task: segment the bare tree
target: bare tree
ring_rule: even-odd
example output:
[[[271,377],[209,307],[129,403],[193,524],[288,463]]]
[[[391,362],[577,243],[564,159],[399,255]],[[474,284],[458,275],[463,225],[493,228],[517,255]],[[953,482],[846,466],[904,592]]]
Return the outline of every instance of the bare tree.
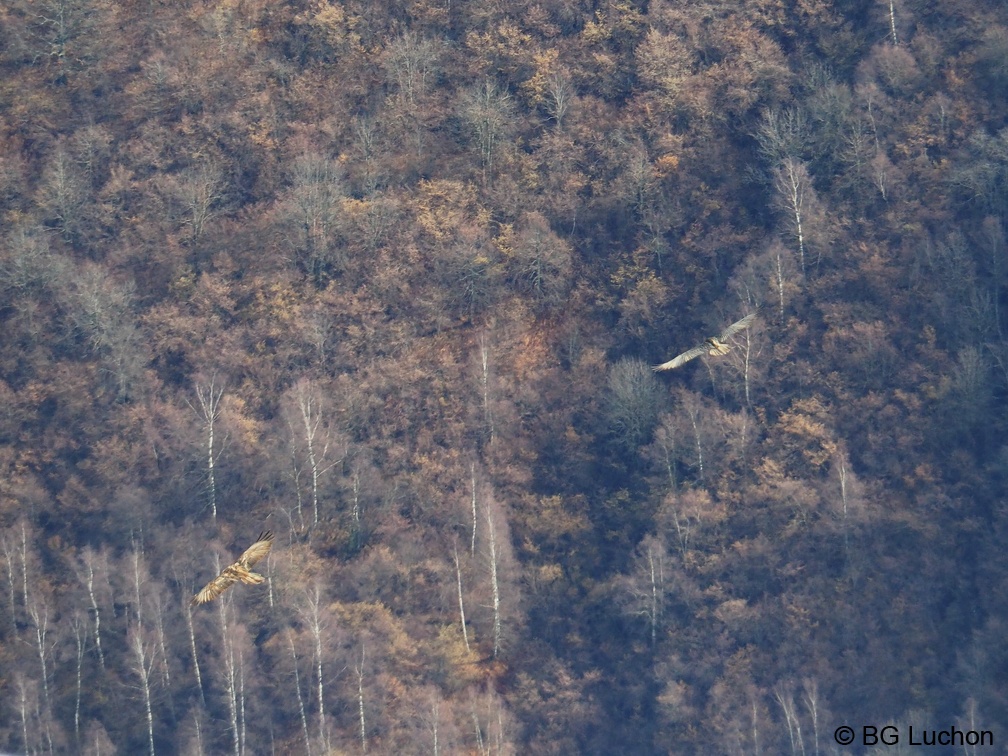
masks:
[[[570,245],[551,230],[547,221],[540,213],[532,212],[523,217],[521,227],[515,236],[511,256],[511,277],[518,290],[528,295],[541,307],[550,308],[561,305],[566,301],[570,283],[572,256]]]
[[[9,532],[4,532],[0,537],[0,548],[3,552],[7,569],[11,626],[13,637],[18,639],[18,617],[16,591],[15,562],[17,558],[16,545],[13,538],[9,538]]]
[[[159,667],[162,687],[167,690],[171,690],[171,672],[169,663],[170,659],[165,628],[165,614],[164,597],[159,583],[154,590],[150,591],[154,626],[153,630],[157,646]]]
[[[778,206],[785,215],[786,221],[795,238],[799,254],[802,274],[805,274],[806,240],[805,218],[809,196],[814,194],[806,166],[799,160],[787,156],[774,172],[774,187],[777,193],[776,200]]]
[[[133,616],[138,625],[142,626],[145,613],[143,599],[149,579],[149,573],[143,557],[143,546],[142,541],[134,541],[133,549],[129,556],[130,562],[129,568],[132,578],[131,587],[133,592],[132,609]]]
[[[505,630],[505,622],[514,618],[514,608],[517,602],[517,586],[514,580],[515,563],[505,507],[490,490],[486,490],[481,497],[483,506],[483,516],[486,527],[482,538],[485,562],[488,571],[493,647],[492,653],[494,657],[498,656],[506,643]]]
[[[563,120],[569,110],[574,98],[575,93],[572,81],[566,70],[558,69],[550,73],[546,85],[546,110],[558,128],[562,127]]]
[[[105,658],[101,638],[101,623],[102,609],[97,601],[100,594],[104,602],[109,593],[107,556],[104,551],[96,552],[91,546],[85,546],[80,553],[80,558],[77,571],[78,577],[86,589],[94,628],[95,645],[101,669],[105,671]]]
[[[789,159],[805,154],[812,137],[812,129],[805,111],[800,108],[790,108],[782,109],[770,108],[763,111],[755,137],[759,146],[759,152],[765,164],[769,166],[779,166]]]
[[[487,437],[488,444],[492,444],[494,440],[495,430],[494,416],[492,406],[490,385],[491,381],[490,360],[490,353],[485,333],[479,336],[479,360],[480,372],[479,376],[482,400],[484,431]],[[475,518],[473,519],[473,539],[475,543]]]
[[[375,192],[382,181],[382,177],[379,173],[376,157],[380,154],[379,141],[380,132],[378,124],[374,118],[367,116],[356,116],[353,120],[354,145],[358,158],[364,162],[363,181],[365,193],[369,195]]]
[[[114,136],[109,129],[102,125],[90,123],[75,131],[69,142],[68,147],[75,161],[91,187],[98,188],[104,184],[108,177],[112,154],[111,146],[114,140]]]
[[[387,47],[386,68],[388,77],[395,82],[402,96],[410,106],[416,106],[416,100],[424,94],[437,73],[438,49],[434,42],[410,31],[400,35],[390,42]]]
[[[184,169],[177,177],[172,177],[168,190],[179,209],[183,225],[189,229],[189,240],[191,244],[196,244],[203,234],[207,223],[216,216],[225,197],[227,186],[221,168],[212,162],[208,162]]]
[[[24,749],[26,754],[34,754],[38,750],[34,744],[34,740],[41,740],[41,737],[30,740],[29,727],[39,727],[37,714],[38,700],[38,692],[21,672],[17,672],[14,679],[17,692],[18,709],[20,716]]]
[[[475,556],[478,517],[477,512],[477,490],[475,470],[475,463],[471,463],[470,467],[471,499],[471,521],[472,525],[471,532],[471,542],[470,555]]]
[[[120,399],[128,397],[132,386],[140,381],[147,359],[141,332],[136,325],[133,301],[134,285],[132,281],[120,283],[109,278],[106,270],[97,265],[89,264],[82,267],[74,277],[68,304],[70,320],[91,351],[102,357],[102,366],[107,375],[111,376]]]
[[[243,750],[242,736],[243,720],[241,716],[243,707],[240,689],[242,682],[240,678],[244,673],[240,649],[236,659],[236,642],[237,628],[228,615],[231,604],[230,597],[218,601],[218,612],[221,635],[221,643],[222,671],[224,679],[226,701],[228,708],[232,745],[235,756],[242,756]]]
[[[440,716],[440,698],[435,689],[431,699],[430,715],[424,718],[432,737],[432,750],[433,756],[440,756],[439,730]]]
[[[786,295],[796,286],[791,282],[797,277],[792,256],[776,238],[770,249],[773,266],[773,280],[778,298],[778,313],[779,319],[783,324]]]
[[[311,477],[312,524],[317,527],[319,521],[320,497],[320,485],[322,477],[345,458],[345,451],[338,459],[328,460],[333,443],[332,435],[317,392],[309,380],[301,380],[295,386],[292,392],[292,399],[295,406],[296,420],[288,420],[292,438],[292,450],[295,446],[294,436],[300,436]],[[299,470],[295,458],[295,471]],[[297,498],[300,503],[300,490]],[[295,422],[299,430],[295,431]]]
[[[704,480],[704,448],[705,444],[704,421],[705,408],[700,397],[692,392],[683,392],[681,399],[681,405],[687,416],[693,432],[693,437],[696,453],[696,465],[699,479]]]
[[[332,274],[343,262],[336,243],[344,191],[340,168],[335,161],[315,153],[307,153],[296,159],[291,172],[291,185],[286,203],[292,228],[290,242],[294,249],[295,262],[313,281],[321,289]]]
[[[813,752],[814,756],[819,756],[819,735],[820,713],[820,704],[818,687],[817,682],[813,679],[806,679],[803,683],[803,695],[802,699],[805,704],[807,712],[811,720],[813,739]]]
[[[80,715],[83,681],[82,671],[88,633],[87,620],[79,610],[75,610],[70,620],[71,627],[74,636],[76,651],[76,664],[74,718],[74,737],[75,743],[80,749]]]
[[[510,753],[509,742],[506,735],[509,718],[502,699],[489,685],[482,696],[472,696],[471,712],[477,744],[477,752],[484,755]]]
[[[751,735],[754,753],[758,755],[762,752],[760,748],[759,727],[760,715],[758,703],[755,694],[750,699],[750,717]]]
[[[362,644],[360,663],[355,668],[358,684],[358,702],[359,722],[361,745],[362,752],[367,752],[367,734],[365,717],[364,694],[363,686],[364,672],[365,651]]]
[[[482,83],[466,91],[461,99],[461,115],[473,130],[480,151],[483,184],[487,185],[492,182],[499,144],[505,139],[513,122],[511,96],[490,79],[485,79]]]
[[[311,740],[309,734],[308,724],[305,704],[301,689],[298,659],[293,630],[288,629],[287,634],[288,643],[291,651],[295,685],[299,710],[300,718],[305,745],[305,750],[306,756],[311,756]]]
[[[860,503],[855,493],[858,487],[849,465],[846,452],[839,448],[833,461],[833,466],[839,485],[839,509],[840,525],[843,535],[845,556],[849,562],[850,554],[850,525],[855,508],[859,508]]]
[[[461,628],[466,649],[468,652],[470,649],[463,597],[462,579],[457,546],[457,541],[453,549],[453,553],[457,579],[457,591],[459,607]]]
[[[127,633],[127,643],[133,655],[131,668],[138,678],[143,697],[148,735],[149,752],[151,756],[155,755],[153,724],[152,692],[151,687],[155,657],[155,653],[146,640],[144,630],[140,623],[132,623]]]
[[[993,317],[998,338],[1002,339],[1004,334],[1000,308],[1000,291],[1005,282],[1006,269],[1005,262],[1006,239],[1001,219],[996,217],[988,217],[983,220],[981,232],[981,244],[989,255],[987,268],[992,293],[990,297],[994,308]]]
[[[661,527],[661,531],[674,535],[676,548],[684,566],[692,563],[691,553],[704,529],[721,521],[725,515],[724,507],[713,501],[710,494],[703,488],[693,488],[669,494],[664,498],[656,518]]]
[[[801,722],[794,703],[793,695],[779,685],[775,691],[775,696],[784,714],[789,737],[791,752],[793,756],[799,753],[805,754],[804,740],[801,731]]]
[[[652,444],[652,457],[664,470],[668,479],[669,491],[676,491],[679,483],[678,466],[679,457],[682,453],[680,431],[672,414],[662,413],[654,435],[654,440]]]
[[[727,364],[731,370],[742,377],[744,399],[747,407],[752,411],[752,385],[756,372],[756,361],[762,352],[761,339],[761,330],[758,326],[748,328],[732,336],[730,340],[733,348],[728,354]]]
[[[374,488],[375,472],[373,465],[363,452],[359,449],[354,449],[352,461],[349,466],[350,500],[350,515],[351,519],[350,542],[351,548],[355,550],[362,548],[365,537],[364,508],[369,493]]]
[[[605,399],[605,417],[614,441],[626,450],[636,450],[638,446],[649,441],[666,401],[666,394],[651,368],[641,360],[623,358],[609,369]]]
[[[81,170],[64,147],[60,145],[53,155],[40,183],[40,191],[39,204],[45,213],[46,223],[58,228],[65,241],[76,244],[85,228],[89,198],[88,183]]]
[[[31,5],[29,44],[35,59],[46,59],[55,67],[57,81],[65,79],[67,68],[76,68],[90,62],[101,53],[101,22],[106,14],[103,4],[77,0],[43,0]]]
[[[190,651],[193,661],[194,674],[202,705],[206,707],[206,701],[200,665],[197,650],[191,602],[185,599],[194,592],[190,589],[183,598],[184,612],[190,643]]]
[[[59,289],[68,278],[67,273],[70,269],[70,265],[65,258],[52,252],[46,230],[39,226],[18,225],[7,237],[7,251],[0,267],[0,283],[18,294],[39,294],[47,291],[52,292]]]
[[[315,582],[312,587],[304,592],[298,611],[301,619],[307,627],[313,641],[315,682],[317,691],[319,740],[322,744],[324,753],[328,750],[327,744],[328,740],[325,718],[325,700],[323,666],[324,646],[324,637],[327,633],[328,627],[328,618],[326,609],[323,605],[324,597],[319,583]]]
[[[21,542],[21,552],[20,557],[23,600],[23,606],[28,607],[29,605],[28,574],[29,570],[28,529],[26,522],[22,519],[20,528]]]
[[[42,699],[43,709],[41,718],[46,736],[50,753],[53,753],[53,738],[51,730],[52,708],[49,685],[50,665],[51,654],[56,644],[49,636],[49,606],[40,594],[33,594],[31,600],[27,606],[28,613],[35,636],[36,648],[39,659],[43,695]]]
[[[206,474],[207,478],[207,489],[212,521],[215,525],[217,518],[216,464],[223,452],[223,447],[227,440],[227,435],[218,442],[216,434],[218,421],[221,415],[220,403],[225,389],[222,385],[217,385],[216,376],[212,376],[208,384],[197,383],[196,389],[198,408],[190,404],[200,417],[202,421],[206,440],[207,462]]]
[[[487,528],[488,560],[490,572],[492,602],[493,612],[493,655],[496,659],[501,646],[502,627],[500,591],[498,543],[496,532],[490,507],[488,502],[486,510]]]
[[[647,535],[636,550],[634,571],[619,582],[620,602],[629,614],[642,617],[646,620],[652,647],[656,644],[658,631],[661,626],[665,600],[667,557],[665,545],[655,536]]]

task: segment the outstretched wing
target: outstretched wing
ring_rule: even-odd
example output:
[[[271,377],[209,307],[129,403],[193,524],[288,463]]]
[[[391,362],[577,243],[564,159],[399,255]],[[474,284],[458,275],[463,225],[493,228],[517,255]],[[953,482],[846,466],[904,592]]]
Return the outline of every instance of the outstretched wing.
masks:
[[[653,371],[658,372],[677,368],[689,361],[708,352],[710,347],[706,344],[695,347],[677,356],[671,360],[662,364],[652,367]]]
[[[193,606],[210,602],[222,594],[228,588],[239,580],[238,575],[234,568],[237,565],[232,565],[224,570],[221,574],[211,581],[198,593],[193,598],[190,603]]]
[[[273,541],[274,536],[269,530],[261,533],[257,541],[246,550],[239,558],[237,563],[249,569],[266,556],[270,551]]]
[[[755,318],[755,313],[751,313],[740,320],[727,327],[719,336],[719,340],[723,342],[736,333],[749,327]]]
[[[232,585],[240,581],[256,584],[262,582],[262,578],[251,573],[249,569],[268,554],[271,548],[274,536],[270,531],[264,531],[259,537],[239,558],[237,562],[227,567],[213,580],[204,587],[191,601],[191,605],[200,605],[211,601],[219,596]],[[247,580],[250,575],[258,580]]]

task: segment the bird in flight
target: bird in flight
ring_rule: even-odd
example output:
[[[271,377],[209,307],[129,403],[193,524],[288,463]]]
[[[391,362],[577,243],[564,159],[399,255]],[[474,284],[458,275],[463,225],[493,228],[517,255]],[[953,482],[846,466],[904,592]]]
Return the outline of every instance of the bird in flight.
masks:
[[[257,585],[263,583],[265,579],[262,575],[252,572],[251,568],[268,554],[272,546],[274,535],[269,531],[262,532],[256,542],[246,549],[235,563],[227,567],[192,598],[190,605],[194,606],[210,602],[219,596],[232,585],[238,582],[251,585]]]
[[[751,313],[740,320],[727,327],[720,335],[707,338],[704,343],[689,350],[662,364],[652,367],[655,372],[663,371],[677,368],[689,361],[704,354],[708,354],[712,356],[719,356],[727,354],[731,347],[726,341],[736,333],[749,327],[755,317],[755,313]]]

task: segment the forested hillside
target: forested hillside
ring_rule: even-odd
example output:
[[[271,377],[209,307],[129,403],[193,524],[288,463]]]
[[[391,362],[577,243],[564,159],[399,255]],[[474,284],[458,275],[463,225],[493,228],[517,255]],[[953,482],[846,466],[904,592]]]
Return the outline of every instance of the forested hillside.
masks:
[[[1008,469],[1008,10],[1000,0],[751,0],[583,0],[197,1],[6,0],[0,21],[0,750],[23,753],[750,754],[833,752],[835,727],[893,723],[992,730],[999,746],[1008,740],[1008,516],[1004,500]],[[188,600],[266,530],[277,534],[259,586],[238,585],[204,607]],[[657,374],[650,369],[755,311],[753,326],[732,336],[731,351]]]

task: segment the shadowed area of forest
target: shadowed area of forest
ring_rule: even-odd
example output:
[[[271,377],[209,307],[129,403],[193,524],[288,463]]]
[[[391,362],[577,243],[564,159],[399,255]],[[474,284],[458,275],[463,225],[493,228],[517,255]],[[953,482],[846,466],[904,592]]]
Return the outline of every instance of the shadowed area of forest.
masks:
[[[390,2],[8,0],[0,12],[0,750],[22,753],[340,754],[834,753],[838,725],[987,731],[1007,739],[1008,415],[1008,9],[996,0],[780,2],[394,0]],[[236,584],[200,607],[189,600],[269,529],[274,545],[255,554],[262,584]],[[660,373],[652,369],[720,333],[725,348]]]

